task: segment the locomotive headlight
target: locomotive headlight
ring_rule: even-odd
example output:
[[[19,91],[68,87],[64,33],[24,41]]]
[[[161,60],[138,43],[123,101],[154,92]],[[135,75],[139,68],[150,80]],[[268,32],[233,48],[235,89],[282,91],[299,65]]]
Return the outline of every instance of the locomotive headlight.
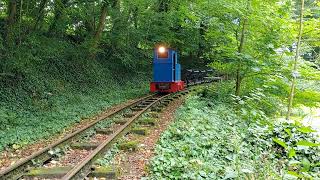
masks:
[[[160,48],[159,46],[158,52],[161,53],[165,53],[166,52],[166,48],[162,46]]]

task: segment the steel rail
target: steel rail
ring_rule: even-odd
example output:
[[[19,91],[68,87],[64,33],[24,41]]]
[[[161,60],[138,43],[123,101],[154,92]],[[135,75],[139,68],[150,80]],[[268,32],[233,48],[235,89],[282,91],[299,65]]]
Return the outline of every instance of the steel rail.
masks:
[[[53,143],[46,147],[21,160],[5,169],[1,171],[0,172],[0,180],[17,179],[21,178],[25,172],[28,167],[34,165],[33,160],[38,160],[43,161],[40,163],[42,163],[50,156],[48,153],[50,150],[62,145],[76,137],[87,130],[93,127],[99,122],[116,114],[126,109],[136,105],[141,102],[145,100],[155,96],[155,94],[152,94],[138,99],[126,105],[127,106],[117,108],[110,112],[98,118],[98,119],[84,127],[70,134],[58,141]]]
[[[128,131],[135,120],[136,120],[143,114],[155,105],[160,103],[161,105],[161,101],[165,99],[174,95],[179,95],[183,93],[189,91],[185,90],[187,91],[182,91],[178,93],[172,94],[163,95],[153,102],[148,105],[132,117],[128,119],[126,123],[122,126],[114,133],[107,139],[103,142],[86,158],[80,163],[71,169],[62,179],[63,180],[75,180],[84,179],[89,175],[92,170],[92,168],[96,159],[111,146],[114,141],[123,134],[124,134]]]

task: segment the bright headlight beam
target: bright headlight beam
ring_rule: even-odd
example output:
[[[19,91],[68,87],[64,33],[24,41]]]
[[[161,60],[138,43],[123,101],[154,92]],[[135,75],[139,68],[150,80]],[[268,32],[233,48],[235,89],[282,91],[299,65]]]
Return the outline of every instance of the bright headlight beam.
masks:
[[[159,47],[158,51],[160,52],[158,53],[165,53],[166,52],[166,48],[164,47]]]

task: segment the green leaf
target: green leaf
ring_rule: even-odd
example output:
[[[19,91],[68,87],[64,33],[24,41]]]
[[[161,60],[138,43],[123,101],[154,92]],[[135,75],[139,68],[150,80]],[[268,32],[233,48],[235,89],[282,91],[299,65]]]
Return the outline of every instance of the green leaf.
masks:
[[[250,173],[248,174],[253,173],[253,171],[249,169],[242,169],[240,170],[244,173]]]
[[[287,149],[287,145],[284,143],[286,142],[284,142],[278,138],[273,138],[274,143],[275,142],[284,148]]]
[[[290,158],[294,157],[295,155],[296,157],[296,153],[294,149],[292,147],[289,151],[288,156]]]
[[[20,148],[22,146],[15,144],[11,147],[15,150],[16,150]]]
[[[297,130],[303,133],[307,133],[316,132],[316,131],[309,127],[300,127],[302,128],[298,128]]]
[[[285,132],[288,132],[286,133],[290,136],[288,137],[292,137],[292,133],[291,133],[290,129],[286,128],[285,130],[284,128]]]
[[[302,171],[307,172],[310,170],[310,161],[306,158],[305,157],[302,161],[303,168]]]
[[[224,179],[229,179],[236,178],[237,177],[237,173],[235,171],[229,170],[227,171],[226,171]]]
[[[302,178],[302,176],[296,172],[292,171],[288,171],[287,174],[297,177]]]
[[[288,162],[288,164],[289,166],[294,165],[301,164],[301,162],[296,160],[292,160]]]
[[[316,143],[311,142],[304,140],[302,140],[296,143],[298,144],[295,145],[300,146],[304,146],[313,147],[320,146],[319,142],[318,144]]]
[[[317,163],[312,165],[312,167],[320,167],[320,162]]]

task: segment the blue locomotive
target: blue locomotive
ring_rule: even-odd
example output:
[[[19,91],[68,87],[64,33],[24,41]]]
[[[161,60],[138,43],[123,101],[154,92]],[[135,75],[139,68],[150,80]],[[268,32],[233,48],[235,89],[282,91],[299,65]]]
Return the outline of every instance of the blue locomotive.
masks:
[[[178,54],[175,50],[161,46],[154,49],[153,68],[153,82],[150,83],[150,91],[153,92],[161,92],[168,93],[177,92],[183,90],[185,87],[185,83],[181,79],[181,66],[178,62]]]

